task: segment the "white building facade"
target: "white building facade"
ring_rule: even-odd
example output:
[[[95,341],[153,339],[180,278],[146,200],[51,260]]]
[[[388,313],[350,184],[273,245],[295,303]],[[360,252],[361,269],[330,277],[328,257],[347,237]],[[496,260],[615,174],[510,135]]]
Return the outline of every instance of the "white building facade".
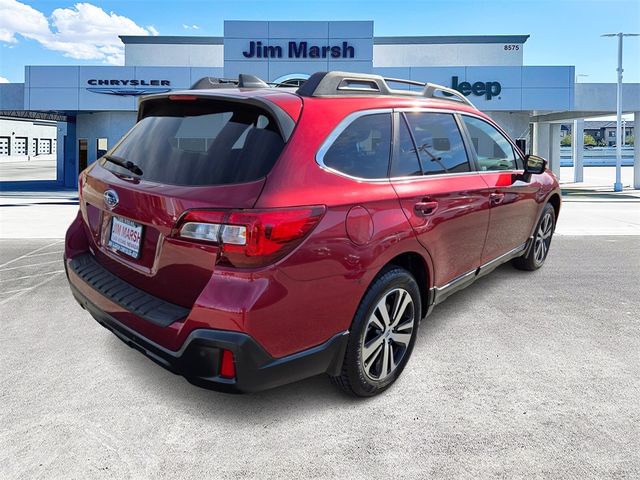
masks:
[[[139,95],[185,89],[204,76],[234,78],[240,73],[253,74],[268,82],[301,81],[314,72],[334,70],[361,72],[441,84],[455,88],[467,96],[477,107],[497,120],[525,149],[549,158],[553,169],[560,171],[560,124],[590,114],[608,114],[615,111],[615,84],[576,84],[574,66],[523,66],[523,54],[528,35],[375,37],[373,21],[317,21],[307,22],[257,21],[225,21],[223,37],[121,36],[125,49],[125,66],[26,66],[25,84],[0,85],[0,114],[16,111],[63,115],[67,121],[59,125],[57,133],[58,185],[75,186],[79,170],[97,159],[105,149],[111,147],[135,122]],[[626,85],[625,111],[640,112],[640,85]],[[0,119],[0,137],[5,136],[6,125]]]

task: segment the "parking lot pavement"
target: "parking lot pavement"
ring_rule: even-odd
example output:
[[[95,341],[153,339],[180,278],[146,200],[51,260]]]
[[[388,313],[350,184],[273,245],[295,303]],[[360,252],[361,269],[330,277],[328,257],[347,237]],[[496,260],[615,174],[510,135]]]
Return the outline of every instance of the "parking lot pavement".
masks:
[[[1,383],[0,478],[276,478],[341,477],[486,478],[493,476],[512,478],[638,478],[640,474],[640,285],[640,236],[561,236],[554,239],[546,267],[535,273],[520,272],[506,265],[444,302],[423,322],[413,356],[400,381],[380,397],[358,401],[342,395],[322,376],[259,394],[232,396],[199,389],[166,371],[127,346],[90,318],[72,299],[62,270],[60,240],[0,240],[0,346]]]
[[[25,156],[19,160],[9,162],[5,160],[0,162],[0,181],[12,181],[55,180],[57,173],[57,162],[54,154],[38,157],[32,157],[27,161]]]

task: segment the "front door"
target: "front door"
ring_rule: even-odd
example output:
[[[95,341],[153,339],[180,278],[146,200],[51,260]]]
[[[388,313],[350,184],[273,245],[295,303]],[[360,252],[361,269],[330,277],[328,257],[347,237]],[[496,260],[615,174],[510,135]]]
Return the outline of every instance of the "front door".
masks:
[[[480,264],[482,251],[489,223],[488,194],[486,184],[480,175],[474,171],[464,145],[456,117],[452,113],[410,112],[395,112],[394,121],[395,136],[393,161],[391,170],[392,184],[397,193],[403,210],[422,245],[429,251],[434,267],[434,286],[441,289],[454,281],[471,280]]]
[[[523,161],[518,152],[502,133],[488,122],[477,117],[463,115],[462,118],[470,140],[472,152],[476,158],[476,163],[483,179],[486,183],[490,202],[490,223],[482,258],[483,264],[523,246],[526,242],[534,226],[538,209],[536,195],[541,189],[534,176],[528,179],[523,176]]]

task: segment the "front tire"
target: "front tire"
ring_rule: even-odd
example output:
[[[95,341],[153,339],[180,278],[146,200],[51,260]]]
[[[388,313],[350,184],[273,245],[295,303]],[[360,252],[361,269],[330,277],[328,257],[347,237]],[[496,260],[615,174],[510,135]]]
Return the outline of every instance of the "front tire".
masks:
[[[353,321],[340,376],[332,377],[332,382],[350,395],[365,397],[377,395],[387,389],[400,375],[410,357],[415,341],[421,314],[420,292],[417,283],[411,273],[400,267],[391,266],[381,272],[366,292],[359,306]]]
[[[551,204],[547,203],[544,208],[540,219],[536,228],[533,240],[533,244],[526,255],[513,260],[513,265],[520,270],[532,271],[539,269],[544,263],[547,257],[555,227],[556,218],[555,214],[555,210]]]

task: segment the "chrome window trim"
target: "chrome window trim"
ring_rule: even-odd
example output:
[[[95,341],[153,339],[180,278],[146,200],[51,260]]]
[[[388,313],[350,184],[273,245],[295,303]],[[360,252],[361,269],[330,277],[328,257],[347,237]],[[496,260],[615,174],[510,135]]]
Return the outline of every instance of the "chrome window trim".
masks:
[[[516,174],[523,173],[523,169],[498,170],[490,171],[473,170],[468,172],[450,173],[416,176],[372,178],[366,178],[353,176],[327,166],[324,162],[324,156],[335,140],[347,127],[357,119],[363,116],[379,114],[391,114],[395,112],[404,113],[418,112],[431,113],[441,113],[472,117],[485,122],[494,128],[495,126],[480,115],[462,110],[418,106],[414,107],[382,108],[361,110],[350,113],[342,120],[338,124],[325,139],[318,150],[315,156],[316,163],[324,170],[330,173],[359,182],[380,184],[381,183],[421,181],[448,177],[499,173],[512,173]],[[496,129],[514,149],[514,157],[519,156],[513,142],[500,129]],[[392,128],[392,142],[394,141]]]
[[[393,131],[391,127],[393,108],[380,108],[378,109],[371,109],[355,111],[346,116],[331,132],[322,143],[315,156],[316,163],[323,169],[331,173],[336,174],[354,180],[361,182],[382,183],[388,183],[390,180],[388,176],[380,178],[366,178],[354,176],[345,173],[330,167],[324,163],[324,156],[342,132],[356,120],[364,116],[380,114],[388,114],[389,118],[391,137],[391,142],[393,142]],[[389,161],[391,161],[391,155],[389,155]]]
[[[354,121],[363,116],[379,114],[391,114],[395,112],[418,112],[455,114],[460,112],[460,110],[439,108],[417,107],[403,107],[401,108],[384,108],[361,110],[351,113],[344,118],[325,139],[318,150],[315,157],[316,162],[323,170],[355,181],[369,183],[388,183],[392,181],[421,181],[430,179],[454,176],[472,175],[476,175],[482,172],[476,171],[416,176],[375,178],[375,179],[353,176],[327,166],[324,162],[324,156],[333,143],[342,132]],[[392,129],[392,142],[394,141]]]
[[[467,172],[447,173],[439,174],[416,176],[394,177],[388,179],[395,182],[427,181],[426,180],[443,178],[452,177],[463,176],[478,175],[485,172],[478,172],[480,171],[472,171]]]

